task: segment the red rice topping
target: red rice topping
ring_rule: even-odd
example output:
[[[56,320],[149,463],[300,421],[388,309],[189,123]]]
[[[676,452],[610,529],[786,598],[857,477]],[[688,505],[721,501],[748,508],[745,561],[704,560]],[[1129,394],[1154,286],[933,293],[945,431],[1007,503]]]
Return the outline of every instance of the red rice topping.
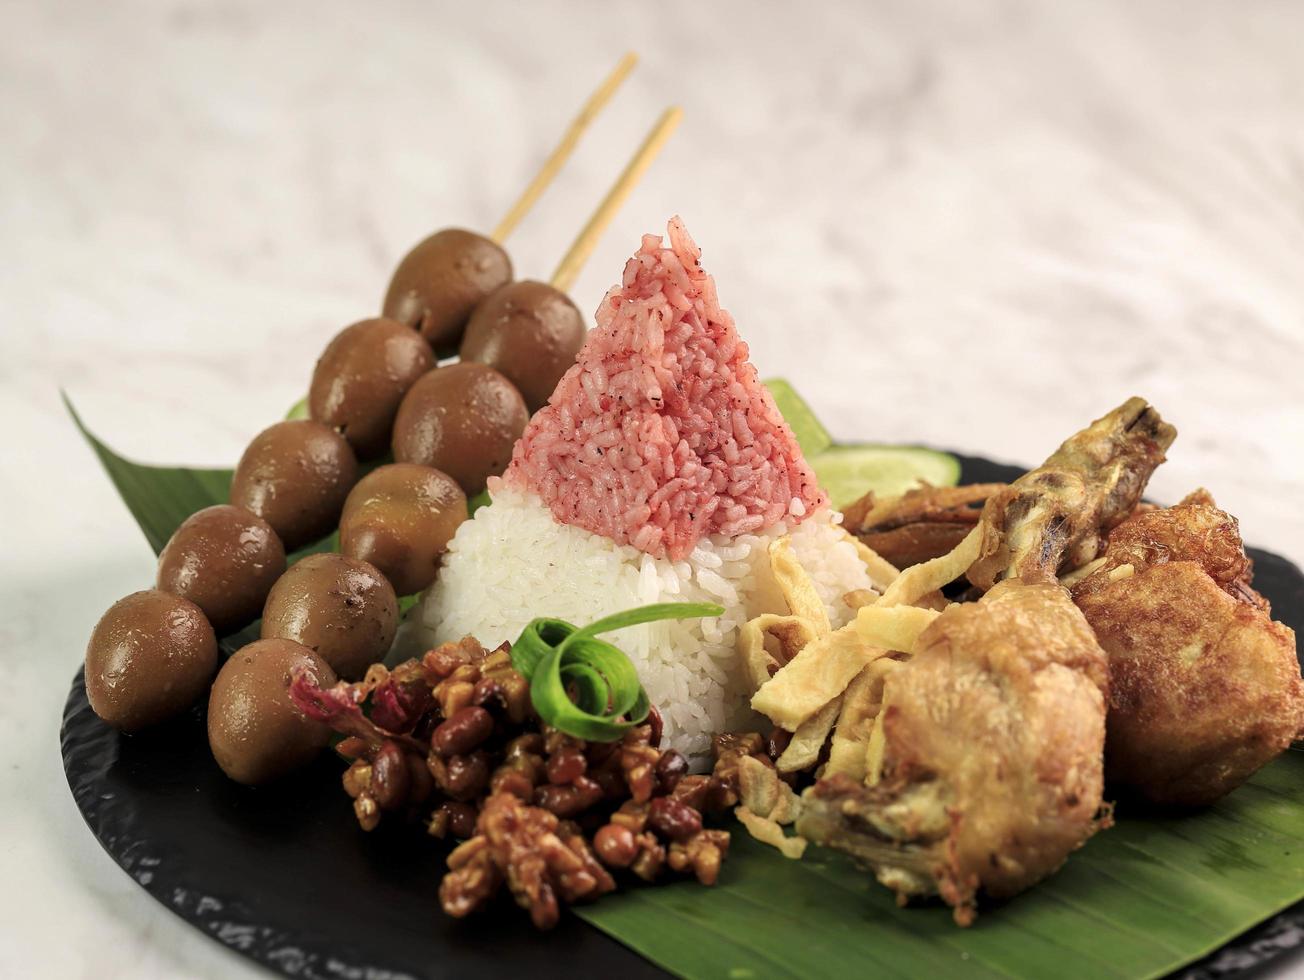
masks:
[[[658,557],[685,558],[703,536],[719,533],[730,537],[769,528],[784,519],[794,524],[828,501],[768,391],[761,383],[729,314],[719,306],[713,279],[702,270],[699,251],[677,216],[668,224],[669,248],[660,236],[645,235],[640,250],[626,265],[622,284],[609,291],[596,313],[597,325],[547,405],[535,416],[517,445],[504,482],[537,493],[560,523],[579,526]]]

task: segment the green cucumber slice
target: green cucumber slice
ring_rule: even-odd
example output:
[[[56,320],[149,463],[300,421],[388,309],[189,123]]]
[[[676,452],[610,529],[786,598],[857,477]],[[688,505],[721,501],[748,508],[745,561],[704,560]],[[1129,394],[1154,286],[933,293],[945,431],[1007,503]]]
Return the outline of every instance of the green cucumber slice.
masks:
[[[774,378],[763,382],[771,394],[782,416],[792,430],[800,448],[808,460],[827,450],[833,443],[832,437],[819,421],[807,404],[786,379]]]
[[[308,400],[306,396],[293,405],[286,414],[285,420],[297,420],[309,418],[308,405]]]
[[[835,508],[841,509],[870,491],[881,497],[897,496],[923,483],[935,486],[953,486],[959,481],[960,462],[951,454],[919,447],[880,445],[836,445],[808,459]]]

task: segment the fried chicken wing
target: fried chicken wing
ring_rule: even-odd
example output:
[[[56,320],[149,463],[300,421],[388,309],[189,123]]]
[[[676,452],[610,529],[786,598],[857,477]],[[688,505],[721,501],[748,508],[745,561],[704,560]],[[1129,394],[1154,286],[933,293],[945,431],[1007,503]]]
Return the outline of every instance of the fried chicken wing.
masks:
[[[979,559],[970,567],[968,578],[976,587],[985,590],[1002,577],[1039,579],[1055,576],[1063,568],[1076,568],[1095,559],[1108,532],[1133,512],[1148,480],[1177,434],[1144,399],[1134,397],[1067,440],[1047,461],[988,499],[980,522],[984,535]]]
[[[1155,802],[1188,805],[1208,804],[1226,794],[1286,748],[1304,727],[1304,692],[1292,629],[1270,619],[1268,604],[1251,586],[1251,561],[1246,557],[1235,518],[1218,509],[1206,491],[1198,491],[1174,507],[1139,513],[1114,529],[1099,567],[1075,585],[1074,596],[1110,659],[1111,681],[1106,766],[1108,779],[1131,786]]]
[[[846,851],[871,866],[881,882],[897,891],[899,899],[936,892],[953,907],[957,924],[971,923],[979,888],[996,897],[1013,895],[1055,871],[1100,825],[1106,660],[1082,614],[1056,583],[1000,582],[977,603],[951,606],[920,635],[913,658],[885,681],[882,721],[885,744],[882,778],[871,787],[843,777],[820,782],[808,794],[798,831],[810,839]]]

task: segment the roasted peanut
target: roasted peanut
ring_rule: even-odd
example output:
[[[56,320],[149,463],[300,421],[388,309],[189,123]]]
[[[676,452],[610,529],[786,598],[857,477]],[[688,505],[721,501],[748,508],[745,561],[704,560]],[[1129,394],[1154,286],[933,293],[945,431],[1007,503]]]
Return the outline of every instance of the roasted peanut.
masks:
[[[475,807],[469,804],[455,801],[444,801],[435,811],[431,818],[428,830],[434,836],[442,838],[450,834],[454,837],[465,840],[474,837],[478,812]]]
[[[587,763],[582,752],[572,747],[565,747],[549,757],[546,767],[547,780],[554,785],[562,785],[572,783],[586,773]]]
[[[492,716],[482,707],[472,705],[461,708],[438,726],[434,731],[432,737],[432,745],[435,750],[445,757],[465,754],[477,747],[492,734],[494,722]]]
[[[633,862],[638,853],[638,847],[633,832],[627,827],[614,823],[608,823],[598,830],[594,838],[594,848],[599,858],[610,867],[619,868],[626,868]]]
[[[508,742],[505,751],[505,758],[510,761],[524,755],[538,756],[544,751],[544,740],[542,735],[538,733],[528,733],[519,736]]]
[[[472,800],[487,786],[490,775],[488,757],[480,750],[467,755],[445,758],[432,752],[426,762],[437,786],[454,800],[465,802]]]
[[[392,810],[406,802],[409,786],[409,779],[407,766],[401,750],[393,741],[382,743],[372,763],[372,773],[370,783],[370,793],[382,810]]]
[[[672,749],[664,752],[656,765],[655,770],[660,790],[665,793],[672,793],[682,777],[688,773],[688,762],[678,751]]]
[[[601,800],[604,795],[600,785],[586,777],[581,776],[569,785],[556,785],[550,784],[538,787],[535,791],[535,801],[536,805],[562,818],[568,818],[578,815]]]
[[[430,795],[434,788],[433,779],[424,761],[419,755],[409,752],[404,757],[408,772],[408,799],[413,804],[419,804],[425,801]]]
[[[684,841],[702,830],[702,818],[700,813],[678,800],[668,797],[663,797],[652,800],[648,813],[648,825],[661,836],[673,841]]]

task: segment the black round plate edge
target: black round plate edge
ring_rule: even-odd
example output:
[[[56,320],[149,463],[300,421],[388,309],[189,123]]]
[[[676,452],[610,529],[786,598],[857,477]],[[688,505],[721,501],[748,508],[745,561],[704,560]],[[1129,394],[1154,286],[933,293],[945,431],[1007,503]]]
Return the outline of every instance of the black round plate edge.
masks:
[[[150,782],[152,762],[187,753],[177,750],[200,743],[209,769],[216,772],[205,746],[202,709],[197,709],[162,732],[122,739],[97,720],[86,701],[83,672],[79,669],[73,680],[60,727],[61,753],[69,789],[86,825],[115,863],[154,899],[213,940],[266,967],[290,977],[389,980],[411,977],[497,976],[518,964],[532,977],[573,977],[577,964],[630,978],[667,976],[665,972],[573,915],[565,915],[557,931],[541,935],[531,932],[518,910],[503,906],[501,921],[453,923],[437,913],[434,894],[443,854],[423,839],[424,859],[399,864],[410,880],[413,865],[427,865],[430,872],[431,929],[408,929],[421,950],[378,952],[374,945],[300,921],[292,924],[266,909],[251,907],[229,889],[215,889],[191,880],[192,870],[171,860],[162,841],[151,841],[136,828],[139,801],[121,799],[122,791],[143,779],[153,804],[169,798],[169,790],[188,790],[201,797],[205,790],[182,779]],[[1247,931],[1218,950],[1172,975],[1187,980],[1254,976],[1278,957],[1304,942],[1304,905],[1303,901]],[[290,794],[303,791],[305,808],[319,802],[326,807],[326,824],[338,824],[339,813],[358,835],[338,786],[338,767],[314,766],[289,789]],[[1286,558],[1257,549],[1249,549],[1259,571],[1292,583],[1292,599],[1281,610],[1283,620],[1297,630],[1304,628],[1304,574]],[[1021,467],[957,453],[964,482],[1008,481],[1024,471]],[[395,854],[405,858],[404,845],[371,847],[376,838],[368,836],[350,857],[323,850],[327,860],[342,859],[392,868]],[[218,807],[227,818],[248,819],[249,790],[228,785],[218,772]],[[366,916],[372,895],[358,895],[358,934],[367,937]],[[294,907],[301,912],[332,893],[319,890]],[[135,748],[145,748],[144,758],[132,758]],[[323,813],[307,818],[317,825]],[[559,948],[572,955],[555,956]]]
[[[132,824],[130,813],[117,814],[107,794],[94,798],[90,783],[77,784],[73,775],[74,761],[87,745],[76,736],[78,728],[93,722],[85,687],[84,668],[79,668],[73,679],[60,730],[61,751],[67,784],[82,818],[101,847],[124,873],[161,905],[212,940],[262,965],[290,976],[314,978],[319,975],[294,955],[297,945],[287,936],[269,928],[244,924],[231,917],[234,911],[239,919],[239,905],[178,884],[172,878],[154,873],[162,860],[150,853],[145,838],[133,839],[127,831],[108,832],[104,825],[111,819],[122,819],[126,828]],[[363,968],[367,977],[401,979],[405,974]],[[345,976],[353,973],[348,964],[343,964]]]
[[[76,671],[64,712],[60,736],[67,783],[85,823],[111,859],[156,901],[213,940],[251,960],[287,976],[312,980],[401,980],[443,977],[493,977],[518,969],[533,978],[573,979],[577,962],[601,966],[603,972],[639,980],[667,977],[666,972],[572,914],[565,914],[555,930],[539,934],[505,898],[490,914],[457,923],[438,910],[437,887],[447,849],[417,830],[413,835],[365,835],[358,829],[339,783],[339,762],[329,754],[299,777],[291,777],[290,792],[304,791],[306,807],[317,809],[328,837],[358,843],[341,854],[322,848],[326,861],[375,862],[378,877],[395,867],[393,857],[410,858],[409,843],[420,850],[412,864],[430,871],[423,903],[412,903],[410,890],[400,911],[429,921],[429,929],[407,923],[402,933],[416,944],[380,950],[370,938],[367,912],[376,910],[368,895],[357,895],[357,935],[312,926],[310,911],[323,897],[322,889],[303,894],[300,903],[276,909],[251,906],[231,887],[212,887],[187,864],[176,864],[167,848],[137,827],[141,806],[157,804],[157,787],[152,785],[144,798],[123,799],[118,791],[103,792],[106,781],[117,786],[140,776],[129,744],[142,736],[122,737],[96,718],[86,698],[83,669]],[[155,732],[140,746],[151,763],[160,756],[201,754],[209,764],[211,780],[229,791],[216,808],[241,810],[260,791],[234,785],[222,776],[208,754],[202,710],[197,710]],[[181,799],[212,793],[209,787],[186,784]],[[410,887],[413,867],[401,869]],[[394,927],[396,917],[384,916],[387,929]],[[561,947],[571,956],[549,956]],[[84,781],[77,771],[99,777]]]

